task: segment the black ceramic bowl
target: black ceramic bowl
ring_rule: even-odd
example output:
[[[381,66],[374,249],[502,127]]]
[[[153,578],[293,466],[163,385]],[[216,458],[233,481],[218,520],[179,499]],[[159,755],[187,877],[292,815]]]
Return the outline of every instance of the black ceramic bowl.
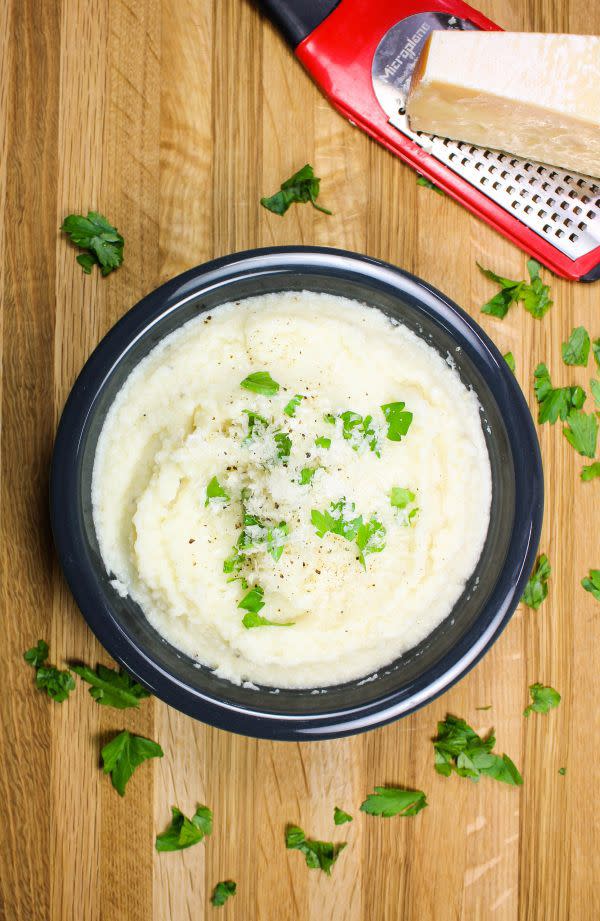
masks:
[[[111,655],[158,697],[187,714],[224,729],[255,736],[279,739],[311,739],[343,736],[385,724],[422,706],[450,687],[476,663],[497,638],[516,607],[535,560],[543,509],[543,481],[539,447],[532,420],[521,390],[499,351],[472,319],[434,288],[390,265],[362,256],[332,249],[287,247],[238,253],[188,271],[148,295],[122,318],[95,350],[77,380],[64,409],[55,444],[51,478],[51,520],[58,552],[69,586],[88,623]],[[366,683],[355,681],[315,691],[240,688],[218,677],[169,644],[152,627],[134,601],[120,597],[112,587],[101,559],[92,519],[91,480],[96,444],[108,409],[131,370],[167,334],[195,316],[222,303],[262,293],[305,289],[347,296],[380,308],[424,337],[445,357],[450,353],[465,384],[476,391],[481,405],[483,429],[491,462],[493,490],[489,530],[479,564],[452,612],[425,640]]]

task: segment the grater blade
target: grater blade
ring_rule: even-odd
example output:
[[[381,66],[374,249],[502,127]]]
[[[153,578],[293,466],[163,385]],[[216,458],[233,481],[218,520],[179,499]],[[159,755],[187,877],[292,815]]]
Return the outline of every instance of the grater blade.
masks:
[[[390,123],[423,149],[506,210],[568,257],[574,260],[591,252],[600,245],[600,184],[588,177],[547,165],[521,159],[504,152],[491,150],[465,143],[411,131],[405,114],[401,110],[389,119]]]
[[[469,20],[440,11],[415,13],[404,18],[391,27],[379,42],[373,58],[371,77],[374,92],[391,125],[412,141],[569,258],[575,260],[592,252],[600,246],[600,181],[551,166],[524,160],[505,152],[486,149],[462,142],[411,131],[404,108],[412,75],[424,44],[431,31],[442,29],[469,31],[479,28]]]

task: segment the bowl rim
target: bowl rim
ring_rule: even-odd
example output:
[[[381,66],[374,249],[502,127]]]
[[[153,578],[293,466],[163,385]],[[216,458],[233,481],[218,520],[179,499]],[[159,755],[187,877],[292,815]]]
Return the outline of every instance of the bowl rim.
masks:
[[[66,401],[57,430],[50,472],[50,517],[55,546],[67,582],[81,612],[101,644],[120,665],[158,697],[183,712],[216,727],[254,737],[287,740],[325,739],[349,735],[387,724],[435,700],[473,668],[503,631],[521,598],[535,560],[541,531],[544,493],[541,455],[535,427],[524,395],[499,350],[478,324],[449,298],[423,280],[384,261],[346,250],[312,246],[280,246],[246,250],[217,258],[178,275],[144,296],[109,330],[91,354],[77,378]],[[142,335],[146,334],[158,321],[204,291],[251,274],[283,274],[303,269],[377,282],[400,295],[414,297],[452,336],[459,335],[479,357],[482,350],[495,377],[485,379],[502,415],[509,436],[515,479],[515,518],[506,557],[495,586],[475,620],[453,647],[410,686],[357,706],[309,714],[275,713],[252,707],[250,694],[246,707],[190,686],[165,670],[136,643],[106,604],[97,574],[84,553],[85,536],[80,525],[79,490],[73,489],[87,421],[97,398],[115,365]]]

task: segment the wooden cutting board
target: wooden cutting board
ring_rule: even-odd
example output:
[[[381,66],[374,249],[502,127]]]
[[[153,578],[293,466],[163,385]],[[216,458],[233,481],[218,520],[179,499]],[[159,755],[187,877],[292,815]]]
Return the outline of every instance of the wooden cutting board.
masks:
[[[3,342],[1,503],[2,655],[0,805],[0,918],[15,921],[195,921],[216,917],[246,921],[473,921],[589,921],[600,916],[598,897],[598,603],[580,587],[580,578],[599,563],[600,482],[580,483],[581,460],[554,425],[539,430],[548,489],[542,548],[554,566],[549,598],[537,614],[521,607],[486,659],[452,691],[406,720],[354,739],[302,744],[259,742],[211,729],[149,699],[135,712],[98,707],[81,686],[66,704],[54,704],[35,690],[21,653],[41,636],[50,642],[52,660],[109,661],[83,621],[59,572],[47,523],[48,467],[56,424],[69,388],[97,341],[138,298],[172,275],[212,257],[249,247],[298,243],[339,246],[391,261],[441,288],[480,321],[502,351],[513,350],[519,382],[533,407],[532,374],[537,362],[546,360],[557,382],[587,384],[592,371],[562,366],[559,346],[578,323],[600,336],[599,289],[552,279],[554,306],[541,323],[517,307],[502,322],[481,315],[480,306],[493,290],[476,269],[476,260],[510,277],[524,277],[526,256],[451,201],[416,185],[415,174],[347,124],[330,108],[272,29],[246,0],[6,0],[0,6],[0,233]],[[485,779],[479,784],[434,774],[431,735],[447,711],[464,717],[480,731],[495,726],[500,750],[509,753],[526,778],[520,791]],[[90,208],[106,213],[126,237],[126,264],[107,279],[84,276],[58,228],[65,214]],[[480,0],[482,10],[508,29],[600,33],[600,4],[574,0]],[[121,800],[99,769],[99,748],[112,732],[126,727],[160,741],[166,756],[140,767]],[[282,219],[267,213],[257,202],[306,161],[314,163],[331,217],[297,206]],[[172,803],[191,813],[199,801],[213,808],[216,828],[209,841],[183,853],[156,855],[153,836],[167,825]],[[358,807],[374,784],[418,786],[427,792],[430,806],[415,818],[379,819],[358,814]],[[284,850],[284,826],[298,822],[310,835],[349,841],[330,878],[306,867],[300,854]],[[558,711],[523,720],[528,683],[550,683],[564,695]],[[215,882],[235,878],[239,892],[219,914],[207,902]],[[356,815],[352,824],[334,830],[331,811],[336,804]]]

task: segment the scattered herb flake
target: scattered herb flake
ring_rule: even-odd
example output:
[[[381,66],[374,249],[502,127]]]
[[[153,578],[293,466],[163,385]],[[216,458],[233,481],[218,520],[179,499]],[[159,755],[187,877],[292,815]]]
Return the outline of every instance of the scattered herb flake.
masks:
[[[172,818],[170,826],[162,833],[157,836],[155,845],[158,852],[176,851],[185,849],[198,843],[207,835],[211,835],[213,817],[210,809],[204,805],[200,805],[190,820],[176,807],[172,807]]]
[[[546,554],[541,554],[538,559],[526,586],[521,600],[529,607],[537,611],[547,596],[548,592],[548,583],[551,573],[551,567]]]
[[[476,263],[483,275],[488,279],[500,285],[500,290],[487,302],[483,305],[481,309],[483,313],[503,319],[512,305],[520,300],[522,296],[523,287],[525,283],[515,280],[508,279],[498,275],[491,270],[483,268],[479,263]]]
[[[301,469],[299,483],[301,485],[308,485],[311,483],[314,476],[318,468],[305,467]]]
[[[320,512],[314,508],[311,512],[311,521],[316,530],[317,535],[321,538],[327,533],[332,533],[341,536],[350,542],[356,539],[359,529],[363,524],[362,516],[350,517],[355,511],[355,504],[343,498],[334,503],[331,503],[329,511]]]
[[[512,352],[508,351],[503,357],[505,361],[509,368],[512,372],[514,374],[516,370],[516,364],[514,356]]]
[[[242,623],[246,629],[250,629],[265,626],[271,626],[282,627],[293,626],[295,622],[278,622],[272,621],[254,612],[250,611],[243,616]]]
[[[417,173],[417,185],[427,188],[433,191],[442,196],[445,195],[444,191],[438,187],[430,180],[426,177],[422,175]]]
[[[383,817],[401,816],[406,817],[415,815],[428,805],[424,791],[402,789],[394,787],[376,786],[375,793],[369,795],[359,809],[368,814]]]
[[[244,443],[249,444],[256,438],[263,436],[269,425],[268,420],[260,414],[248,409],[244,409],[243,412],[248,416],[248,428]]]
[[[588,361],[590,346],[590,337],[586,330],[582,325],[574,328],[567,342],[563,342],[561,348],[563,362],[567,365],[586,366]]]
[[[600,337],[592,341],[592,349],[595,361],[598,368],[600,369]]]
[[[342,850],[346,847],[346,843],[336,843],[307,839],[303,830],[297,826],[291,825],[287,827],[285,836],[286,848],[298,850],[304,855],[307,866],[312,869],[320,869],[329,875],[333,866]]]
[[[279,191],[269,197],[260,198],[260,204],[268,210],[282,216],[293,203],[305,203],[309,202],[318,210],[328,215],[333,213],[316,202],[320,191],[320,178],[315,176],[313,168],[310,164],[306,165],[281,184]]]
[[[77,257],[77,261],[81,266],[85,274],[90,274],[93,266],[98,265],[104,277],[123,263],[123,257],[124,239],[105,217],[96,212],[89,211],[87,216],[71,214],[65,218],[60,229],[69,235],[71,242],[75,245],[86,251]]]
[[[550,710],[558,706],[561,700],[561,696],[556,690],[549,686],[544,686],[539,683],[535,683],[529,687],[529,690],[532,702],[523,710],[523,715],[528,718],[531,712],[539,713],[546,713]]]
[[[581,480],[585,482],[590,481],[600,476],[600,462],[597,461],[589,465],[583,467],[580,474]]]
[[[581,410],[571,410],[567,418],[567,427],[563,427],[563,433],[571,445],[580,455],[591,458],[594,458],[596,451],[598,428],[597,414],[593,413],[588,414]]]
[[[206,488],[206,495],[205,506],[208,506],[212,502],[218,505],[223,505],[230,501],[230,496],[220,484],[217,477],[213,476]]]
[[[558,771],[559,775],[564,776],[566,773],[566,768],[564,767],[562,767],[558,769]]]
[[[95,672],[87,666],[75,665],[71,667],[82,679],[90,684],[89,694],[97,703],[119,709],[138,707],[141,699],[151,696],[145,688],[123,670],[118,671],[99,664]]]
[[[445,721],[438,723],[438,736],[433,742],[435,753],[435,770],[443,776],[449,776],[454,770],[460,777],[467,777],[476,783],[482,775],[512,785],[521,785],[523,781],[518,769],[506,754],[500,756],[491,752],[496,740],[492,730],[486,739],[481,738],[463,719],[448,715]]]
[[[522,300],[525,309],[536,319],[541,319],[552,305],[549,295],[549,286],[544,284],[539,276],[540,265],[535,259],[528,259],[527,266],[530,282],[505,278],[488,269],[484,269],[478,262],[477,266],[486,278],[500,285],[500,290],[481,308],[483,313],[503,319],[512,305]]]
[[[553,388],[548,370],[544,363],[539,363],[534,372],[534,391],[539,406],[538,420],[540,424],[548,421],[553,425],[559,418],[565,421],[571,409],[581,409],[585,400],[585,393],[580,386]]]
[[[315,439],[315,445],[324,449],[328,450],[331,445],[331,439],[324,436],[320,436]]]
[[[260,371],[249,374],[245,379],[241,381],[240,386],[248,390],[264,396],[271,397],[278,393],[280,385],[272,379],[270,373],[266,371]]]
[[[125,794],[125,788],[135,769],[145,760],[156,757],[163,757],[164,753],[160,745],[153,741],[138,735],[131,734],[126,730],[118,734],[102,748],[101,754],[104,773],[111,775],[111,781],[113,786],[122,798]]]
[[[284,432],[276,432],[274,435],[274,440],[277,447],[277,458],[281,460],[284,466],[288,466],[287,465],[291,451],[292,444],[290,436]]]
[[[364,569],[366,569],[365,557],[371,554],[380,552],[386,547],[386,527],[373,516],[369,521],[360,525],[356,535],[356,541],[359,551],[359,559]]]
[[[527,263],[527,267],[530,278],[530,284],[523,287],[522,292],[523,307],[536,319],[541,319],[551,307],[553,303],[549,296],[550,291],[549,286],[544,284],[541,279],[539,274],[541,266],[535,259],[529,259]]]
[[[36,670],[36,677],[35,675],[36,687],[40,690],[45,690],[48,696],[54,701],[58,703],[64,702],[75,688],[75,680],[69,670],[59,670],[55,666],[41,665]]]
[[[245,610],[253,614],[257,614],[265,605],[265,602],[263,601],[264,591],[259,585],[253,586],[239,603],[238,608]]]
[[[340,825],[353,821],[353,817],[348,813],[336,806],[334,808],[334,824],[339,826]]]
[[[581,582],[582,587],[587,591],[591,593],[596,600],[600,601],[600,569],[589,569],[589,575],[583,578]]]
[[[600,381],[592,379],[590,382],[590,386],[594,399],[596,406],[600,408]]]
[[[231,880],[218,882],[214,889],[211,898],[211,904],[215,907],[222,907],[228,899],[236,894],[236,883]]]
[[[43,640],[38,640],[36,646],[31,648],[24,653],[23,657],[26,662],[34,668],[42,666],[48,657],[49,651],[48,644]]]
[[[414,504],[415,500],[415,493],[406,488],[398,487],[392,487],[390,498],[390,504],[401,512],[400,518],[404,527],[413,524],[420,509]]]
[[[407,433],[412,422],[413,416],[411,412],[405,411],[405,404],[402,402],[394,402],[382,405],[381,409],[388,425],[387,438],[390,440],[399,442]]]
[[[366,444],[377,457],[380,457],[380,450],[379,439],[376,431],[372,426],[372,416],[368,415],[364,417],[353,411],[349,410],[338,415],[343,425],[342,433],[344,440],[349,440],[353,450],[358,451]],[[326,414],[325,420],[331,423],[335,423],[335,417],[330,414]]]
[[[301,402],[304,398],[304,395],[297,394],[291,398],[282,411],[291,418],[295,416],[296,409]]]

